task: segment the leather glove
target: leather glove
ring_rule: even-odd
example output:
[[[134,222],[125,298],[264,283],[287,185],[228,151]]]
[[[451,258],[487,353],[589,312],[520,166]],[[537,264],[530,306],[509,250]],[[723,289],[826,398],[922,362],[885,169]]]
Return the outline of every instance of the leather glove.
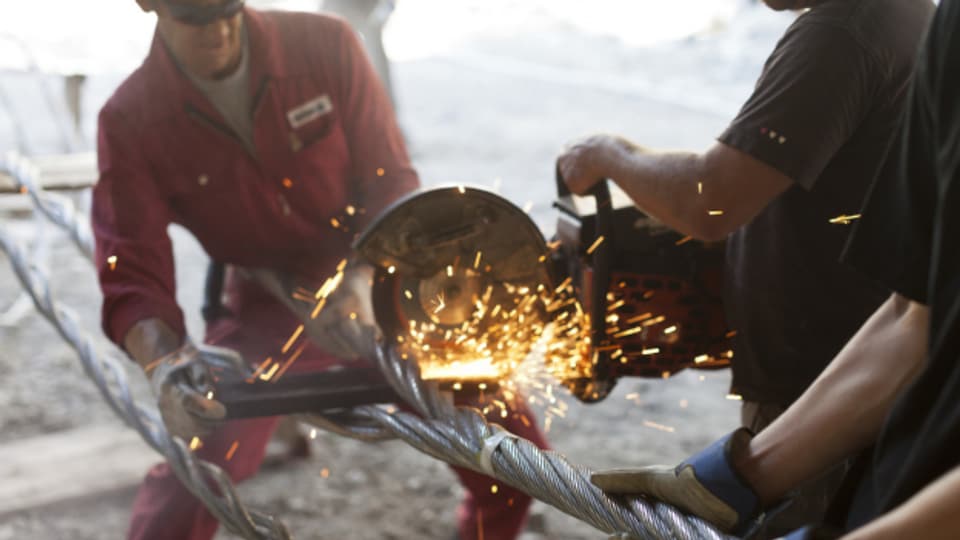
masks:
[[[761,509],[759,498],[748,484],[742,480],[732,465],[730,457],[735,451],[748,445],[752,435],[748,429],[741,428],[717,441],[701,452],[686,460],[676,467],[652,466],[633,469],[601,471],[590,476],[592,483],[609,494],[647,495],[705,519],[727,532],[742,533],[747,529]]]
[[[341,359],[350,360],[361,358],[372,358],[376,342],[380,335],[374,316],[371,293],[374,270],[371,266],[361,263],[355,263],[347,266],[335,289],[323,301],[323,306],[318,313],[315,305],[294,299],[294,290],[312,288],[303,286],[290,276],[263,269],[247,269],[247,273],[278,299],[295,312],[304,324],[306,334],[323,350]]]
[[[236,371],[240,377],[249,370],[238,353],[232,350],[206,345],[197,346],[188,343],[160,359],[151,374],[151,385],[158,402],[158,408],[169,433],[187,440],[209,434],[226,417],[226,407],[213,397],[213,369]]]
[[[380,333],[375,320],[371,296],[373,275],[373,268],[365,264],[349,265],[345,270],[341,283],[327,298],[324,306],[315,319],[310,319],[306,326],[307,333],[322,349],[342,359],[372,358],[372,352]]]

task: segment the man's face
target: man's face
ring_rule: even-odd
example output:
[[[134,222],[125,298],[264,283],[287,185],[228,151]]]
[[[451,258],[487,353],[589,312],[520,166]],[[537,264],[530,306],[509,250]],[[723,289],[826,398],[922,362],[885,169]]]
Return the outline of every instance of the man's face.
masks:
[[[796,10],[808,8],[827,1],[828,0],[763,0],[768,7],[777,11],[790,10]]]
[[[193,76],[210,79],[222,78],[232,73],[238,66],[242,51],[242,2],[235,0],[136,0],[145,11],[154,11],[158,18],[158,29],[162,38],[182,66]]]

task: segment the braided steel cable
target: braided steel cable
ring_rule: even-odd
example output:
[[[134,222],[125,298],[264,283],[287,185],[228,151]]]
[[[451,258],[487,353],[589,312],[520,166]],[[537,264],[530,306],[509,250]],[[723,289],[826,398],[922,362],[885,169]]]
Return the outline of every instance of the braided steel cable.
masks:
[[[638,539],[732,539],[697,517],[684,515],[674,507],[636,497],[610,497],[589,482],[590,470],[570,463],[558,452],[541,450],[527,440],[514,437],[498,425],[490,424],[478,410],[453,405],[452,396],[441,392],[435,383],[422,381],[417,362],[403,359],[389,346],[376,347],[376,363],[393,389],[419,414],[412,414],[377,406],[365,406],[326,415],[299,415],[302,420],[337,434],[366,441],[396,437],[424,453],[442,461],[488,474],[607,533],[626,533]],[[39,309],[81,357],[85,369],[114,411],[167,459],[182,482],[231,530],[248,538],[290,538],[285,526],[275,517],[247,510],[237,497],[229,477],[216,466],[196,459],[181,439],[169,437],[155,410],[143,407],[132,400],[121,361],[114,356],[100,357],[88,336],[81,331],[75,317],[52,301],[46,276],[26,263],[21,249],[0,230],[0,248],[7,252],[18,276]],[[39,209],[56,224],[68,231],[73,242],[92,260],[92,235],[68,199],[51,197],[32,182],[32,170],[26,160],[8,160],[6,167],[26,189]]]
[[[46,274],[30,262],[23,248],[4,230],[0,228],[0,248],[7,254],[15,274],[41,314],[50,322],[61,336],[77,352],[85,372],[92,380],[108,405],[126,424],[137,431],[148,445],[161,454],[187,489],[203,502],[213,515],[231,531],[248,538],[278,540],[289,540],[291,536],[285,526],[274,516],[246,509],[239,499],[228,475],[216,465],[198,459],[181,439],[169,435],[155,407],[142,405],[133,398],[124,366],[128,363],[119,351],[113,350],[104,354],[90,335],[84,331],[74,313],[54,300]],[[25,159],[13,155],[8,157],[3,167],[27,190],[39,209],[56,224],[68,231],[72,240],[88,258],[92,260],[92,235],[68,199],[43,192],[33,183],[33,169]]]
[[[51,323],[65,341],[77,352],[84,369],[114,412],[129,426],[135,429],[150,446],[164,456],[179,479],[229,529],[248,538],[289,539],[290,535],[285,526],[272,516],[247,510],[239,501],[228,475],[217,466],[197,459],[182,440],[169,436],[155,408],[142,406],[133,399],[124,366],[126,362],[118,352],[103,355],[93,340],[82,328],[74,314],[54,300],[45,274],[27,261],[22,248],[4,230],[0,229],[0,248],[7,254],[15,273],[40,313]]]
[[[589,482],[590,470],[571,463],[560,453],[542,450],[527,440],[513,436],[497,425],[488,423],[482,413],[472,408],[454,406],[451,395],[440,391],[436,383],[421,379],[418,362],[402,359],[391,346],[378,347],[376,362],[394,389],[418,414],[413,414],[375,406],[359,407],[357,411],[386,427],[398,438],[424,453],[446,462],[490,475],[607,533],[626,533],[637,539],[695,539],[728,540],[733,538],[717,531],[712,525],[697,517],[685,515],[673,506],[636,497],[611,497]]]
[[[66,197],[44,191],[35,181],[38,174],[37,167],[26,157],[16,152],[8,152],[0,168],[8,172],[23,193],[28,194],[34,204],[48,219],[67,233],[72,241],[86,258],[92,261],[94,256],[94,242],[92,232],[88,222],[80,218],[84,217]]]

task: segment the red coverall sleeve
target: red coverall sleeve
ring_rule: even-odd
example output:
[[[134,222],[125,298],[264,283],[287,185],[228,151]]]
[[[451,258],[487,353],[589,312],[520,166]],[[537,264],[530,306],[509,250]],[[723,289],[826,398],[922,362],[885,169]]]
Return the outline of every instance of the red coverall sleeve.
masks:
[[[98,152],[99,180],[93,191],[92,212],[92,225],[96,243],[95,263],[103,296],[102,313],[102,327],[108,337],[122,347],[124,338],[132,326],[143,319],[160,318],[182,337],[185,333],[183,315],[175,300],[175,280],[172,247],[167,228],[171,220],[169,207],[149,172],[149,168],[139,147],[137,133],[123,118],[105,108],[100,114],[98,128]]]
[[[333,75],[341,81],[340,89],[342,108],[341,115],[350,149],[354,180],[357,184],[352,190],[357,203],[366,210],[356,225],[361,229],[379,215],[381,211],[403,195],[416,189],[419,185],[417,174],[412,166],[389,98],[354,31],[344,24],[340,33],[340,72]]]

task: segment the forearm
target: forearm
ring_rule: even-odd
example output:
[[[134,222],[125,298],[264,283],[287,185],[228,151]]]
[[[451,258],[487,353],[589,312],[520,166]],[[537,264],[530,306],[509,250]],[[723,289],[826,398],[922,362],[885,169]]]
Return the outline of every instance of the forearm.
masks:
[[[928,312],[926,307],[894,294],[868,320],[809,389],[775,422],[752,440],[747,454],[736,457],[736,467],[754,488],[764,503],[774,502],[801,483],[814,477],[832,465],[864,448],[876,439],[885,418],[902,388],[913,380],[923,367],[927,344]]]
[[[896,540],[921,536],[927,540],[949,540],[955,538],[960,527],[960,467],[955,467],[951,472],[937,480],[915,495],[905,503],[865,526],[844,537],[844,540]]]
[[[610,176],[631,198],[640,209],[677,231],[701,240],[712,241],[721,240],[741,226],[749,222],[779,194],[791,186],[793,182],[782,173],[745,153],[721,143],[716,144],[704,153],[652,151],[633,144],[621,138],[616,138],[613,151],[618,155],[600,158],[611,164]]]
[[[709,223],[710,220],[724,220],[723,214],[710,215],[710,211],[719,209],[708,208],[712,194],[703,195],[703,190],[706,171],[705,161],[700,154],[688,152],[658,152],[638,146],[621,139],[623,159],[615,161],[611,178],[634,202],[643,211],[678,232],[700,239],[715,240],[712,226],[720,223]]]
[[[155,361],[181,347],[183,343],[181,337],[162,320],[157,318],[141,320],[129,329],[124,339],[124,347],[127,352],[145,371],[149,371]]]

